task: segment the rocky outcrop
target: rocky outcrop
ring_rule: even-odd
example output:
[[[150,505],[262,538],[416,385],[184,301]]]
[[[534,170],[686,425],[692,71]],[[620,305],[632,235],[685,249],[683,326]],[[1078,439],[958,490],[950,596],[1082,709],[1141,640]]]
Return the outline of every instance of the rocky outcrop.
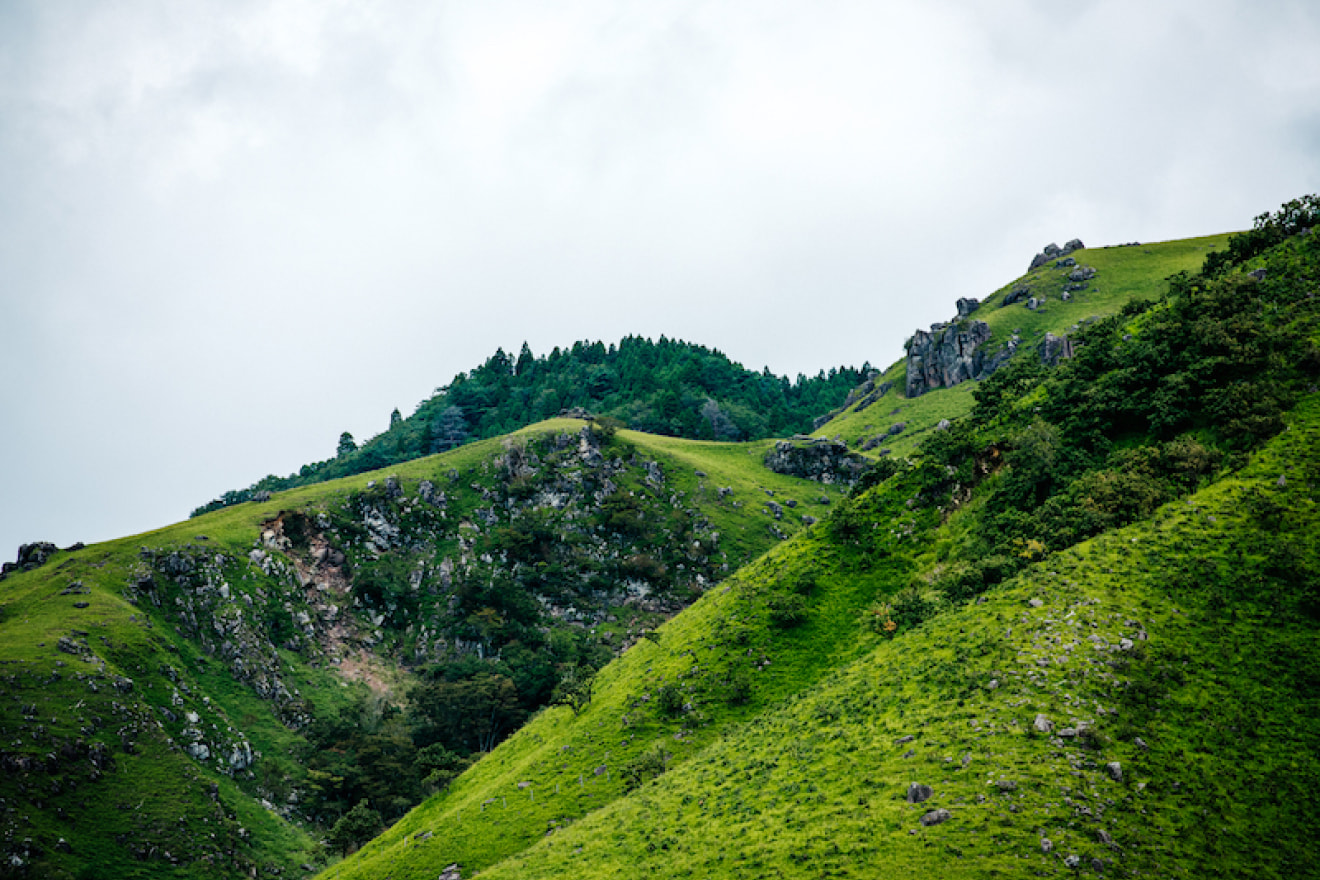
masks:
[[[959,318],[966,318],[979,308],[981,302],[976,298],[960,298],[956,301],[956,305]]]
[[[1074,354],[1074,346],[1072,340],[1066,336],[1058,336],[1047,332],[1044,339],[1039,347],[1041,362],[1046,365],[1054,366],[1062,359],[1071,358]]]
[[[844,443],[816,438],[800,438],[797,442],[786,440],[779,441],[767,452],[764,462],[769,469],[777,473],[814,480],[828,484],[837,482],[852,484],[873,465],[863,456],[850,452]]]
[[[55,544],[48,542],[35,542],[33,543],[20,545],[16,562],[3,564],[0,568],[0,579],[13,572],[26,571],[36,568],[44,564],[58,549]]]
[[[996,358],[988,361],[984,348],[991,335],[989,325],[981,321],[973,321],[969,323],[932,325],[930,332],[918,331],[907,343],[907,361],[906,396],[910,398],[934,389],[952,387],[970,379],[979,379],[996,369],[1003,362]]]
[[[1057,244],[1052,243],[1045,246],[1044,250],[1033,258],[1028,271],[1032,271],[1053,261],[1061,259],[1073,252],[1085,248],[1083,243],[1079,238],[1068,241],[1061,249]]]

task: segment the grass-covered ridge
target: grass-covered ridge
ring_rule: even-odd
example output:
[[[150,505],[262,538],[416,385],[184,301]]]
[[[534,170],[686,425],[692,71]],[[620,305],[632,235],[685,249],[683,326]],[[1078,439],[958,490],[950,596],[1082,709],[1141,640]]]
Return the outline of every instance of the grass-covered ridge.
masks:
[[[195,515],[277,491],[388,467],[476,440],[501,436],[567,412],[588,413],[616,421],[627,428],[658,435],[725,441],[757,440],[808,430],[815,416],[839,405],[871,368],[838,367],[793,379],[743,367],[719,351],[683,341],[628,336],[616,345],[585,341],[536,357],[525,343],[516,358],[499,350],[481,366],[457,375],[404,418],[396,408],[386,430],[359,445],[347,431],[340,437],[336,457],[307,465],[286,477],[270,475],[244,489],[233,490],[194,511]]]
[[[1069,255],[1080,265],[1094,267],[1098,272],[1085,291],[1071,293],[1068,302],[1059,298],[1072,267],[1056,268],[1052,262],[1033,270],[984,298],[970,318],[988,323],[992,334],[986,350],[996,351],[1017,333],[1022,357],[1033,357],[1047,334],[1074,336],[1087,322],[1112,316],[1133,300],[1157,300],[1164,292],[1167,278],[1181,272],[1197,272],[1209,253],[1224,249],[1230,237],[1225,234],[1149,244],[1086,248]],[[879,399],[863,405],[855,402],[814,432],[815,436],[840,437],[856,448],[882,437],[866,454],[877,455],[880,449],[888,449],[895,458],[911,455],[942,419],[957,419],[972,409],[974,382],[910,399],[904,397],[905,363],[900,359],[874,380],[877,385],[888,381],[893,387]],[[1030,311],[1022,300],[1004,307],[1003,302],[1008,293],[1024,287],[1047,299],[1044,307]],[[906,425],[900,434],[884,436],[896,424]]]

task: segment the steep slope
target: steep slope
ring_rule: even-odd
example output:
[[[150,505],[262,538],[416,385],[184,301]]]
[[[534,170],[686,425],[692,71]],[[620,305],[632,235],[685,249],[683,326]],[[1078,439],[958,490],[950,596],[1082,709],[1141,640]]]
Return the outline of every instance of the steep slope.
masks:
[[[1078,333],[1076,352],[1051,370],[1024,356],[971,391],[967,417],[929,434],[917,462],[886,465],[824,522],[751,565],[600,673],[595,699],[576,715],[562,707],[547,710],[463,777],[325,876],[470,876],[600,875],[638,867],[666,876],[1051,874],[1084,869],[1158,875],[1283,876],[1315,863],[1316,692],[1310,670],[1319,659],[1320,555],[1314,540],[1320,354],[1315,295],[1320,288],[1320,240],[1297,230],[1231,273],[1175,276],[1159,303],[1131,302]],[[1285,769],[1296,774],[1283,801],[1255,782]]]
[[[760,464],[768,444],[716,444],[593,430],[580,421],[561,420],[370,475],[299,489],[133,538],[56,554],[38,568],[10,573],[0,584],[0,722],[3,726],[0,834],[9,868],[45,875],[115,877],[273,875],[325,857],[314,837],[364,797],[387,819],[416,802],[432,762],[461,762],[468,751],[496,742],[527,712],[545,703],[561,680],[587,673],[747,560],[800,529],[842,495],[842,488],[773,473]],[[498,719],[454,726],[407,697],[420,686],[436,713],[456,694],[500,698]]]
[[[1310,875],[1316,865],[1320,766],[1320,631],[1263,548],[1289,541],[1302,550],[1299,567],[1318,572],[1316,495],[1320,481],[1320,401],[1314,395],[1294,415],[1288,431],[1234,477],[1160,510],[1152,521],[1092,540],[1035,566],[980,603],[962,606],[875,647],[818,683],[717,739],[659,779],[485,872],[481,877],[605,877],[642,872],[659,876],[1064,876],[1074,869],[1102,875],[1177,877],[1282,877]],[[1252,514],[1266,507],[1280,512],[1268,525]],[[511,794],[502,814],[529,809]],[[428,876],[399,866],[392,877]]]

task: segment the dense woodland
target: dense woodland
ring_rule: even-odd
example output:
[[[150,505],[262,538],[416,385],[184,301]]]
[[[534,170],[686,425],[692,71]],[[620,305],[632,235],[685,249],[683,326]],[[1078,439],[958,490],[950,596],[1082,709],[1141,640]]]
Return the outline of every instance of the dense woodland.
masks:
[[[617,345],[586,341],[537,357],[525,342],[516,359],[500,349],[481,366],[456,376],[405,419],[396,408],[386,431],[359,445],[349,432],[341,435],[335,458],[307,465],[288,477],[268,476],[248,488],[231,491],[193,511],[193,516],[253,499],[257,495],[370,471],[452,448],[473,440],[498,436],[567,411],[578,410],[618,420],[625,427],[660,435],[730,441],[782,436],[811,430],[813,419],[837,407],[871,372],[870,366],[833,368],[811,377],[800,375],[794,381],[772,374],[768,367],[756,373],[713,349],[661,336],[658,341],[631,335]]]

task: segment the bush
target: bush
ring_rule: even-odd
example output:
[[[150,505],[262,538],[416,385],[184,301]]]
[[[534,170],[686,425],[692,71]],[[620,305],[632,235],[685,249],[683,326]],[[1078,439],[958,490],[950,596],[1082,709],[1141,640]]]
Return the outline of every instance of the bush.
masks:
[[[625,791],[631,791],[650,779],[657,778],[667,771],[668,763],[672,755],[659,745],[655,745],[651,749],[636,756],[624,766],[622,773],[623,782]]]
[[[780,594],[771,596],[768,602],[768,615],[770,623],[777,627],[786,629],[798,626],[807,619],[807,608],[805,599],[801,595],[791,594]]]

